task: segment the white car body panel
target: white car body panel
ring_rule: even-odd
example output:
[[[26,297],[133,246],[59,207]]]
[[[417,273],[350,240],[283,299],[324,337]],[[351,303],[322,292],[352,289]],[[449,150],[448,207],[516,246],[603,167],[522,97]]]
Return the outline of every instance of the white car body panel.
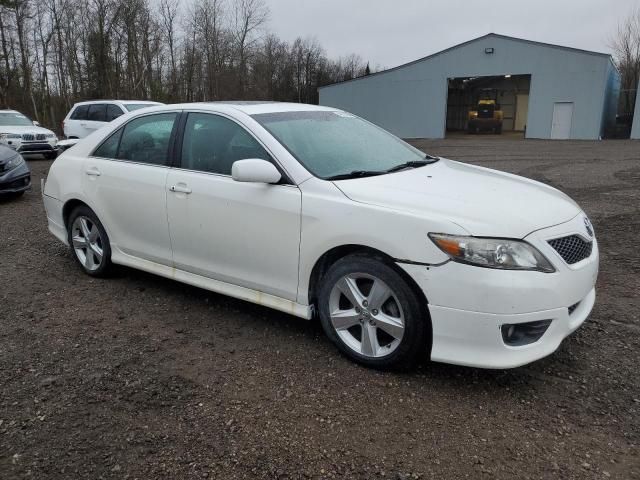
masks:
[[[165,207],[167,200],[166,181],[169,171],[169,167],[144,165],[133,162],[119,161],[90,157],[84,163],[83,194],[91,200],[92,208],[105,225],[109,226],[108,234],[113,249],[118,249],[126,254],[165,265],[172,265],[172,251]]]
[[[178,269],[223,281],[295,301],[298,287],[298,255],[300,230],[301,194],[297,186],[236,182],[231,177],[172,168],[166,185],[188,188],[192,193],[168,192],[167,212],[174,255],[174,266]],[[256,240],[265,245],[267,253],[261,248],[256,248]]]
[[[521,177],[481,167],[469,165],[445,159],[427,168],[410,169],[393,175],[376,176],[339,182],[340,189],[350,198],[359,202],[382,205],[404,212],[409,212],[430,218],[442,218],[460,224],[470,235],[512,238],[522,238],[542,225],[553,225],[568,221],[580,212],[580,208],[568,197],[552,187]],[[553,211],[539,207],[551,198],[555,198]]]
[[[595,238],[590,258],[568,266],[548,243],[549,239],[575,234],[590,240],[581,209],[565,195],[548,186],[516,176],[443,159],[434,164],[385,175],[332,182],[314,177],[250,115],[267,112],[309,110],[336,111],[325,107],[285,104],[233,105],[218,103],[156,107],[141,114],[181,110],[214,113],[231,118],[249,131],[273,157],[292,185],[274,185],[235,182],[230,176],[91,157],[91,153],[109,134],[141,112],[126,114],[63,153],[53,165],[43,191],[50,231],[65,243],[67,239],[62,210],[69,200],[84,202],[94,210],[103,223],[112,244],[112,261],[310,319],[313,309],[309,292],[313,268],[326,252],[344,246],[363,246],[386,254],[417,284],[428,302],[433,334],[432,360],[489,368],[505,368],[521,365],[553,352],[563,339],[583,323],[594,305],[599,256]],[[524,239],[546,256],[557,270],[553,273],[482,268],[453,262],[427,236],[430,232]],[[554,320],[542,339],[530,345],[509,348],[501,339],[500,325],[549,319]],[[100,172],[99,176],[85,174],[93,168]],[[567,309],[577,304],[571,315]]]

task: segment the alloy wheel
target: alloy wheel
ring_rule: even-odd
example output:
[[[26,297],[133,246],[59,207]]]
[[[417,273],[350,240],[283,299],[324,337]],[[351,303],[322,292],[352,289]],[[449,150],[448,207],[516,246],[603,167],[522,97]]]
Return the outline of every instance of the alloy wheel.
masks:
[[[332,289],[329,299],[329,312],[332,326],[342,341],[351,349],[357,353],[366,357],[375,358],[390,355],[400,344],[404,335],[405,326],[403,309],[394,292],[386,283],[372,275],[361,273],[353,273],[340,278]]]
[[[78,216],[74,221],[72,225],[72,242],[74,251],[81,264],[89,271],[94,271],[98,269],[102,263],[103,259],[103,240],[97,225],[88,217],[84,216]]]

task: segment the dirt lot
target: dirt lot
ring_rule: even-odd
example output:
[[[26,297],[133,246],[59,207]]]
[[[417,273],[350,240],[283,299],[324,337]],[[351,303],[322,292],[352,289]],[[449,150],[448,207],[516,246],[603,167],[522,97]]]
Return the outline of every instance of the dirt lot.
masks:
[[[66,248],[48,234],[38,185],[51,162],[33,160],[34,188],[23,199],[0,202],[0,479],[13,478],[391,478],[560,478],[567,479],[640,478],[640,250],[640,142],[549,142],[479,136],[416,143],[428,152],[524,175],[558,186],[579,202],[593,219],[602,252],[597,304],[590,320],[549,357],[526,367],[508,371],[489,371],[427,363],[404,375],[366,370],[341,357],[323,336],[320,325],[125,268],[112,280],[93,280],[79,272]]]

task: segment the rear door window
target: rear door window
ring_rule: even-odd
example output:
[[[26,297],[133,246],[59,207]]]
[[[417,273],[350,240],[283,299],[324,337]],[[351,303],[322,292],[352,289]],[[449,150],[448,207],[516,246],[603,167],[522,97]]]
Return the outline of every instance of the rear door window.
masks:
[[[169,149],[171,141],[171,137],[177,115],[177,113],[164,113],[140,117],[127,123],[123,131],[116,158],[126,160],[157,165],[167,165],[169,161]]]
[[[114,120],[120,116],[124,114],[124,113],[120,107],[116,105],[110,104],[107,105],[106,116],[106,121],[109,122]]]
[[[87,116],[87,120],[92,121],[106,122],[106,104],[94,104],[89,106],[89,108]]]
[[[88,105],[81,105],[77,107],[76,107],[74,111],[72,113],[70,119],[75,120],[86,120],[89,107]]]
[[[94,151],[93,156],[97,157],[113,159],[117,158],[117,153],[121,135],[122,135],[123,128],[121,128],[118,130],[107,139]]]

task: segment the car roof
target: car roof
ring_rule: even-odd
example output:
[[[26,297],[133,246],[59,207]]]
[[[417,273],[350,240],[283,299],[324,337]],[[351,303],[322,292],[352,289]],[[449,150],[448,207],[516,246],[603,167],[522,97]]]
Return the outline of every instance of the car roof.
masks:
[[[160,102],[143,100],[131,100],[109,99],[98,99],[94,100],[89,100],[75,103],[74,106],[101,103],[111,103],[132,104],[140,104],[161,105],[165,105]]]
[[[217,101],[215,102],[201,102],[165,105],[157,109],[186,109],[209,110],[214,111],[235,110],[250,115],[265,113],[272,113],[302,111],[337,111],[337,109],[322,106],[298,103],[265,101]]]
[[[1,111],[0,109],[0,113],[20,113],[20,114],[22,113],[16,110],[8,109],[2,109]]]
[[[116,100],[114,101],[119,102],[125,104],[157,104],[162,105],[162,103],[161,102],[142,100]]]

